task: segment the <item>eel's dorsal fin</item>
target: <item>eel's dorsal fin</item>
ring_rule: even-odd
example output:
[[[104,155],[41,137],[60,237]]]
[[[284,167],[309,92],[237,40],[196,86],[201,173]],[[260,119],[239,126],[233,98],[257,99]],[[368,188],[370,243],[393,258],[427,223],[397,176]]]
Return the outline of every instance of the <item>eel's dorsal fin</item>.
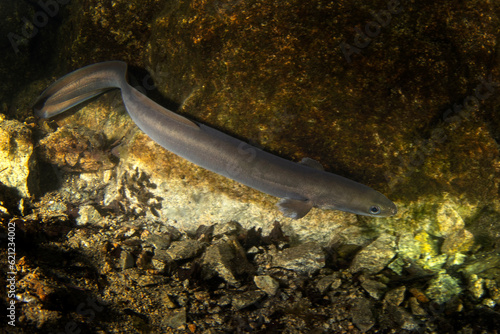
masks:
[[[315,160],[307,157],[305,157],[298,163],[315,169],[324,171],[324,166],[323,168],[322,164]]]
[[[295,219],[299,219],[303,217],[310,211],[314,204],[308,199],[304,200],[299,200],[288,198],[282,198],[277,204],[280,211],[287,217]]]

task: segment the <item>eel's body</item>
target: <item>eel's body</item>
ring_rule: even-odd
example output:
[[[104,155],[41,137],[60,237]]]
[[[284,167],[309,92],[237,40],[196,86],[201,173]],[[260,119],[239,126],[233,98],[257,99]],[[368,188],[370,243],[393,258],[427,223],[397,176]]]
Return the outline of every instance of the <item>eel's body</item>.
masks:
[[[396,205],[380,193],[366,186],[337,175],[324,171],[319,163],[311,159],[306,158],[300,163],[289,161],[261,150],[214,129],[187,119],[160,106],[129,85],[126,80],[127,64],[119,61],[110,61],[84,67],[61,78],[42,93],[34,107],[36,115],[43,118],[52,117],[82,102],[113,88],[121,89],[122,98],[128,113],[141,130],[145,132],[149,137],[168,150],[204,168],[271,195],[282,198],[277,205],[286,216],[298,219],[307,214],[312,207],[341,210],[357,214],[373,216],[393,216],[397,211]]]

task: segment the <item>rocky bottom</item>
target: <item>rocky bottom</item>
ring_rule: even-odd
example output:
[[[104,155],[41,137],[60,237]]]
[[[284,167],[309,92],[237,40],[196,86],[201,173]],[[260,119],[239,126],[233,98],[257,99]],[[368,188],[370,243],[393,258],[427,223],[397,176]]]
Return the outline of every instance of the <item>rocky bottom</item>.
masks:
[[[16,327],[2,325],[10,333],[353,333],[497,333],[500,326],[498,306],[490,307],[481,302],[467,289],[443,303],[434,302],[424,293],[436,274],[406,262],[400,275],[386,266],[367,273],[362,268],[374,268],[369,255],[359,256],[361,247],[333,243],[325,247],[312,243],[293,245],[276,222],[271,233],[265,236],[257,229],[245,230],[237,222],[201,227],[194,233],[185,233],[173,227],[139,220],[131,221],[112,215],[96,224],[76,224],[70,209],[65,215],[32,214],[22,218],[3,218],[1,232],[4,240],[9,226],[15,224],[16,271]],[[7,286],[8,263],[2,261],[2,287]],[[6,243],[1,242],[2,258],[7,258]],[[8,300],[4,298],[2,308],[6,310]]]

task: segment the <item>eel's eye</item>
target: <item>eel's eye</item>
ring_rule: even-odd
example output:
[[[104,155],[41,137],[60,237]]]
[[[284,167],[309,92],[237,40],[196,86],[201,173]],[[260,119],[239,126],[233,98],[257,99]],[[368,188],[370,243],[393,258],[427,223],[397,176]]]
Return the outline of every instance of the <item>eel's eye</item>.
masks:
[[[376,206],[371,206],[369,210],[370,214],[376,215],[380,214],[381,210],[380,207]]]

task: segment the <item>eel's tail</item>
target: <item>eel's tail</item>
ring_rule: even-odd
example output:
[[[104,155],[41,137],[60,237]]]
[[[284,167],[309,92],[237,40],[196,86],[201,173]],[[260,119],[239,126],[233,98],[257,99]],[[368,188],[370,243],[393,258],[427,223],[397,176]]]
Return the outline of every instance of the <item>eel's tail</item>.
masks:
[[[36,115],[42,118],[49,118],[61,113],[85,101],[114,88],[121,88],[128,84],[126,83],[127,63],[119,61],[108,61],[87,66],[66,75],[55,82],[42,93],[35,103],[33,108]]]

